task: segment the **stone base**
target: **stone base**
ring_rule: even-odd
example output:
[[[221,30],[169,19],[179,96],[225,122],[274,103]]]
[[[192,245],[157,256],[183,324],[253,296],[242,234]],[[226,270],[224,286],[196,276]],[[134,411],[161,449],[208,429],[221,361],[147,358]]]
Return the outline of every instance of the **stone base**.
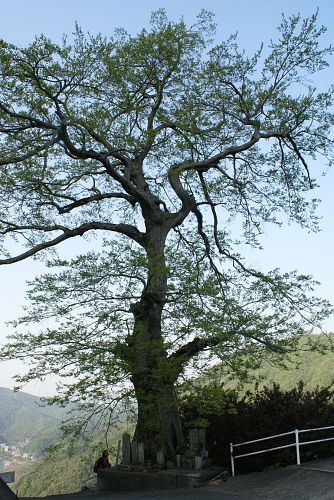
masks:
[[[97,475],[97,491],[141,491],[186,488],[191,488],[200,486],[221,473],[224,469],[216,467],[211,467],[205,470],[169,469],[155,472],[135,471],[130,471],[120,467],[113,467],[110,469],[99,469]]]

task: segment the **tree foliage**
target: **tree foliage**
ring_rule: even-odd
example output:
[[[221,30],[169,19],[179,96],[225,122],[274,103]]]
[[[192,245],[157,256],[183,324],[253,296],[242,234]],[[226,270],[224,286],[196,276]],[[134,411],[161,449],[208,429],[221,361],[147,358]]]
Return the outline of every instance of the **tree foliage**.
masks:
[[[151,28],[133,36],[120,29],[111,37],[85,35],[78,26],[71,42],[64,38],[60,46],[42,35],[24,49],[1,40],[0,49],[0,231],[3,255],[0,264],[11,264],[31,257],[45,259],[49,270],[29,285],[30,308],[16,326],[37,323],[35,330],[18,329],[2,352],[2,358],[30,358],[30,371],[18,379],[24,381],[54,373],[68,378],[55,401],[82,401],[85,408],[104,410],[107,418],[124,397],[131,397],[132,383],[138,404],[137,437],[146,443],[147,456],[153,456],[157,448],[172,456],[183,441],[173,387],[182,374],[212,359],[229,363],[230,355],[242,349],[252,352],[257,341],[282,353],[291,343],[291,338],[313,330],[329,312],[328,304],[312,296],[313,282],[308,276],[272,271],[266,274],[249,266],[238,251],[242,244],[257,245],[264,223],[296,222],[311,229],[316,228],[315,202],[307,193],[317,185],[310,172],[315,158],[331,164],[333,143],[331,138],[333,89],[319,93],[310,81],[313,74],[325,68],[331,49],[319,46],[324,27],[317,28],[316,15],[304,20],[297,16],[282,19],[278,39],[250,56],[238,48],[235,34],[213,47],[211,39],[214,28],[212,15],[204,10],[193,27],[187,27],[183,21],[171,23],[161,9],[152,15]],[[75,256],[57,255],[56,250],[62,243],[76,238]]]

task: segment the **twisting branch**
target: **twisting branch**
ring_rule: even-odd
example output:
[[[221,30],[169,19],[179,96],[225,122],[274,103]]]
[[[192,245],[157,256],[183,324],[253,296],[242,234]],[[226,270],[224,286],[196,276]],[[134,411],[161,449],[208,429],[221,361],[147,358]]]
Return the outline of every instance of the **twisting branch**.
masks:
[[[189,361],[194,357],[207,349],[211,349],[218,346],[227,339],[218,334],[207,337],[197,337],[191,341],[183,345],[174,352],[168,356],[168,360],[173,368],[179,373],[180,373]],[[228,332],[229,337],[234,334],[241,335],[246,339],[251,339],[268,348],[272,351],[283,354],[286,353],[286,349],[279,345],[274,343],[269,339],[264,338],[242,329],[234,328],[232,332]]]
[[[13,263],[24,260],[32,256],[45,249],[55,246],[64,241],[76,236],[81,236],[88,231],[95,230],[104,230],[116,232],[123,234],[134,240],[142,246],[145,244],[145,235],[132,225],[126,224],[115,224],[99,222],[89,222],[91,223],[86,223],[74,229],[65,228],[64,226],[52,226],[48,227],[34,226],[21,226],[15,225],[10,229],[8,228],[4,231],[8,233],[10,232],[14,233],[23,230],[39,230],[45,232],[51,232],[57,230],[62,230],[63,234],[53,239],[33,246],[31,249],[16,256],[0,260],[0,265]]]
[[[218,278],[223,278],[223,274],[220,272],[213,259],[211,253],[211,249],[209,240],[207,235],[204,230],[203,225],[203,216],[201,212],[198,208],[197,205],[192,211],[196,217],[197,221],[198,228],[198,232],[202,239],[204,243],[205,247],[205,253],[208,259],[209,259],[210,265],[213,270]]]
[[[185,344],[178,349],[176,351],[169,355],[168,360],[174,368],[177,368],[179,373],[183,368],[193,357],[202,352],[207,348],[211,348],[217,346],[221,341],[221,337],[217,335],[203,338],[197,337],[191,341]]]
[[[123,165],[127,165],[128,164],[128,160],[125,156],[121,154],[121,150],[119,149],[114,148],[107,140],[101,137],[98,133],[85,123],[83,121],[79,121],[80,125],[89,133],[94,140],[101,144],[107,149],[107,153],[100,153],[106,155],[104,156],[109,156],[109,155],[120,161]]]
[[[205,181],[203,172],[198,171],[198,174],[203,190],[204,195],[206,200],[210,207],[213,216],[214,226],[213,225],[214,233],[214,238],[216,245],[220,252],[224,251],[223,250],[220,243],[218,233],[218,217],[216,212],[215,205],[211,198]]]

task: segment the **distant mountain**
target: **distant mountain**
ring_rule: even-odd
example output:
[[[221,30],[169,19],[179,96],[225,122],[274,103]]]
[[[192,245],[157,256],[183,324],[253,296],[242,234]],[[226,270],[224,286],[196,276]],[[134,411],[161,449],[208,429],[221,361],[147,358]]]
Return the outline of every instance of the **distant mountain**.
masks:
[[[59,437],[60,433],[59,429],[62,421],[65,417],[66,413],[64,409],[53,407],[43,407],[40,398],[23,392],[14,392],[9,389],[0,387],[0,435],[1,441],[11,444],[23,442],[27,439],[29,440],[28,449],[33,452],[39,452],[54,442]]]

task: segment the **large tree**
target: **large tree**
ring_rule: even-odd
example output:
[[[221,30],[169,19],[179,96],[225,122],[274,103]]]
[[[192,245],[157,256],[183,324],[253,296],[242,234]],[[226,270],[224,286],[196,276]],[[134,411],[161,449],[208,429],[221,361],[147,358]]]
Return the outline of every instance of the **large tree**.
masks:
[[[174,390],[180,376],[210,362],[234,363],[236,352],[247,350],[251,354],[257,344],[281,351],[291,338],[312,330],[328,312],[327,304],[311,296],[312,282],[306,275],[266,273],[249,266],[239,253],[243,244],[257,245],[263,224],[294,221],[310,228],[315,227],[314,204],[307,192],[316,186],[310,172],[317,158],[330,163],[333,143],[330,138],[332,91],[318,93],[309,76],[325,68],[330,49],[318,47],[324,27],[316,28],[316,15],[302,21],[298,15],[281,21],[278,39],[251,57],[237,48],[236,35],[210,49],[214,26],[211,15],[203,11],[191,29],[182,22],[169,22],[162,10],[152,15],[151,29],[132,36],[119,29],[111,39],[83,34],[78,27],[72,41],[57,45],[42,35],[25,49],[0,41],[0,231],[3,242],[1,264],[10,264],[30,258],[44,258],[50,270],[30,284],[28,291],[32,306],[18,324],[37,323],[38,328],[18,330],[2,352],[2,358],[30,358],[31,367],[21,382],[53,372],[70,380],[61,387],[57,401],[80,400],[84,406],[109,415],[121,398],[135,391],[138,415],[135,438],[145,443],[145,457],[154,460],[159,449],[172,459],[184,443]],[[59,256],[54,251],[69,239],[73,253]]]

